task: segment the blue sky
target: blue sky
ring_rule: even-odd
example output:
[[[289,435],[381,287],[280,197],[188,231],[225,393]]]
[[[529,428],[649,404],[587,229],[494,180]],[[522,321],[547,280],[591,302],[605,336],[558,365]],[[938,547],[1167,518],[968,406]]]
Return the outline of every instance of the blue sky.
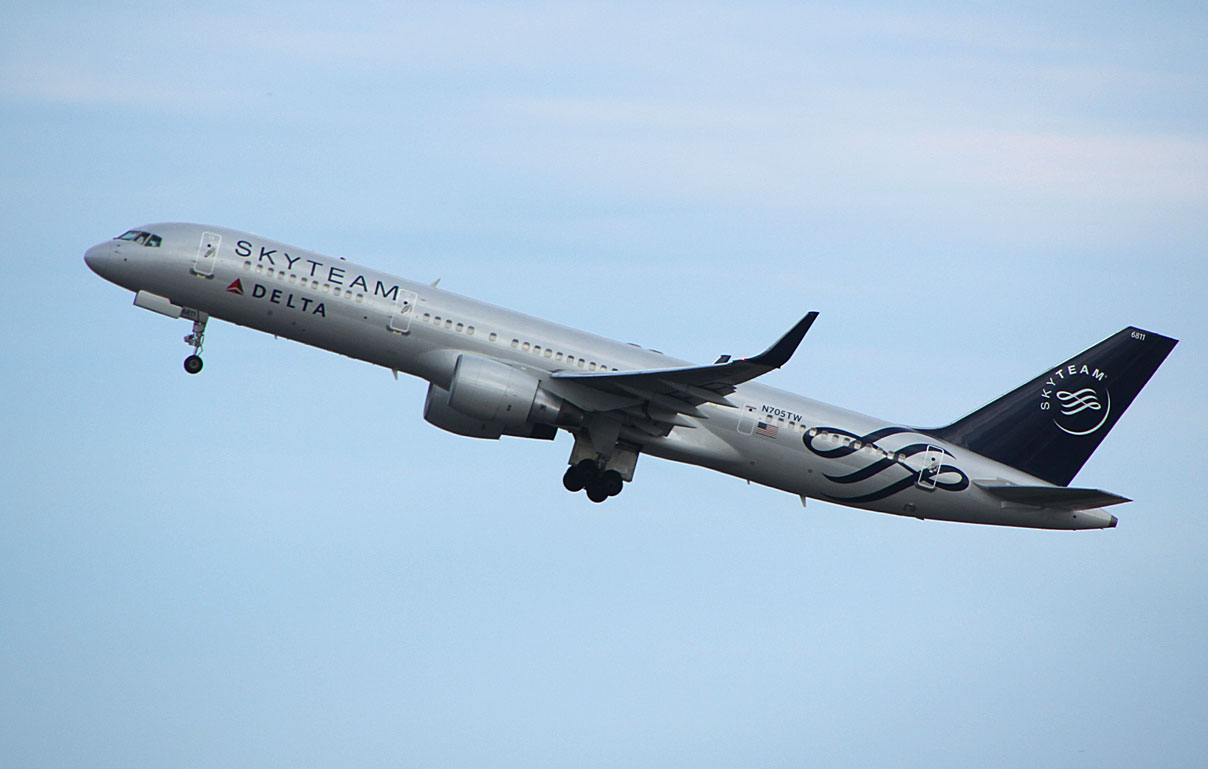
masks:
[[[1196,3],[1107,8],[1097,4],[676,4],[268,3],[169,7],[154,3],[48,3],[9,8],[0,35],[0,178],[8,292],[0,304],[4,508],[0,527],[0,753],[19,766],[868,766],[1199,766],[1208,747],[1208,580],[1199,475],[1203,462],[1208,216],[1208,14]],[[130,297],[84,268],[84,248],[139,224],[169,219],[238,227],[694,360],[758,351],[811,308],[823,313],[796,358],[766,382],[907,424],[944,424],[1130,323],[1183,340],[1075,482],[1132,496],[1116,530],[1070,534],[917,522],[814,503],[697,469],[645,458],[626,493],[598,507],[559,486],[569,442],[475,441],[441,433],[421,420],[424,384],[243,328],[212,324],[202,376],[182,372],[186,326],[130,307]]]

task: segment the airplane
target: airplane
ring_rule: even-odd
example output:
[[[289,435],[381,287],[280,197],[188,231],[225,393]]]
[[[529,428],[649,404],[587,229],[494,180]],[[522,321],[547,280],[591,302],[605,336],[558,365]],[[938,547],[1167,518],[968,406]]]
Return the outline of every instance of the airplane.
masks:
[[[207,321],[216,318],[365,361],[428,381],[423,418],[438,428],[463,436],[492,439],[508,436],[552,440],[561,429],[574,437],[562,485],[598,503],[618,494],[632,480],[641,454],[704,467],[797,495],[866,510],[924,519],[1031,528],[1078,530],[1116,527],[1119,519],[1102,508],[1132,500],[1103,490],[1068,485],[1178,341],[1130,326],[947,426],[922,428],[876,419],[752,381],[788,362],[819,314],[811,311],[765,351],[748,358],[721,357],[709,365],[695,365],[634,344],[618,342],[362,266],[233,229],[185,223],[144,225],[87,249],[83,260],[99,276],[135,293],[134,306],[192,322],[185,371],[198,374]]]

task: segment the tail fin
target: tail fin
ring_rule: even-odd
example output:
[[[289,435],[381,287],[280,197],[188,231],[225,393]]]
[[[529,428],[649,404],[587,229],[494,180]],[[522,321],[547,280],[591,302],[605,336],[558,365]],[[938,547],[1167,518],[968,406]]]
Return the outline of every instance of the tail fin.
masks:
[[[1176,340],[1130,326],[953,424],[925,432],[1060,486],[1067,486],[1176,344]]]

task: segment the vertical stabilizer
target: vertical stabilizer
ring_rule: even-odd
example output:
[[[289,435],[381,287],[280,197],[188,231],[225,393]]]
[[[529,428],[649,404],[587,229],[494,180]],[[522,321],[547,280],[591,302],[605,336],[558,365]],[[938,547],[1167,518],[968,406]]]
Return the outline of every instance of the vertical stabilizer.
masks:
[[[1173,348],[1177,340],[1130,326],[949,426],[925,432],[1060,486],[1067,486]]]

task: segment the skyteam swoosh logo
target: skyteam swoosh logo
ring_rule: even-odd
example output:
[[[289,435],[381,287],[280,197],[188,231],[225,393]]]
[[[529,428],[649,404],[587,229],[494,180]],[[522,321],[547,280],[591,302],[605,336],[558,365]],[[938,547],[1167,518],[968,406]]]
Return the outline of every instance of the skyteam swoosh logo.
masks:
[[[1110,392],[1105,390],[1106,403],[1101,403],[1098,392],[1091,388],[1084,388],[1076,392],[1056,391],[1056,397],[1062,405],[1059,417],[1054,418],[1054,425],[1071,436],[1086,436],[1096,432],[1104,426],[1111,414]],[[1088,421],[1090,426],[1085,426]]]
[[[931,442],[908,443],[892,450],[877,442],[893,436],[919,433],[908,428],[900,427],[883,428],[861,436],[838,428],[819,427],[808,431],[802,436],[805,447],[820,458],[835,459],[856,456],[869,458],[867,464],[853,471],[842,474],[823,474],[827,480],[839,484],[875,483],[880,487],[863,493],[849,496],[825,495],[831,500],[851,504],[878,501],[925,483],[927,488],[958,492],[969,487],[969,477],[958,467],[947,460],[954,460],[950,453]]]
[[[1056,392],[1056,396],[1061,405],[1061,413],[1065,416],[1071,416],[1088,409],[1099,411],[1103,408],[1099,401],[1097,392],[1092,388],[1087,387],[1075,392],[1060,390]]]
[[[1064,365],[1053,372],[1040,388],[1040,411],[1051,413],[1053,424],[1068,435],[1079,437],[1093,434],[1102,429],[1111,417],[1111,399],[1107,381],[1107,372],[1089,363]]]

